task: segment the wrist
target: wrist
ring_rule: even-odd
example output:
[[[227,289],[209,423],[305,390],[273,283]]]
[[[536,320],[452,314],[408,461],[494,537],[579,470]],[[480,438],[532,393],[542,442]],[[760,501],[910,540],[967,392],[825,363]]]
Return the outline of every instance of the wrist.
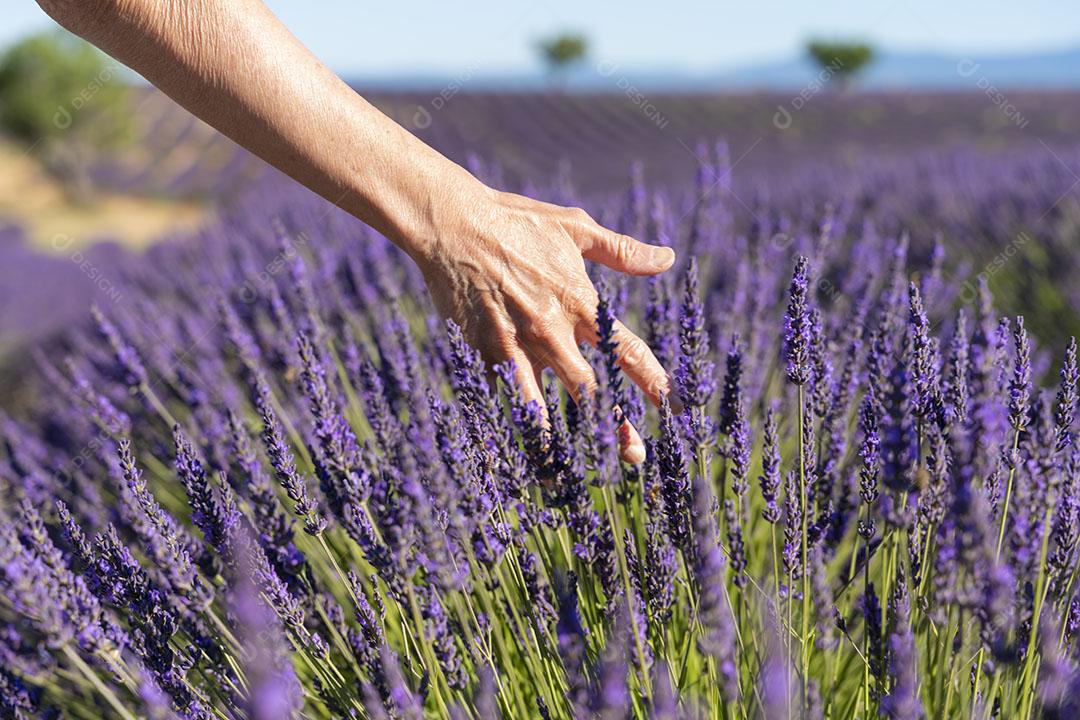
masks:
[[[411,257],[421,268],[443,263],[462,237],[476,236],[495,192],[457,165],[439,155],[438,161],[407,174],[407,186],[392,194],[387,200],[383,214],[386,218],[387,237]]]

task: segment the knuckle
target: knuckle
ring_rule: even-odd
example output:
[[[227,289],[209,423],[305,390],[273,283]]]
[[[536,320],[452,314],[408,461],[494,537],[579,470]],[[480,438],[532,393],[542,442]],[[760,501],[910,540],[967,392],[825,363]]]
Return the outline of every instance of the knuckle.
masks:
[[[571,313],[582,318],[591,318],[595,317],[598,301],[598,297],[595,289],[589,285],[578,284],[574,283],[566,287],[563,292],[563,305]]]
[[[572,220],[579,223],[591,223],[592,219],[588,212],[580,207],[572,207],[567,209]]]
[[[641,386],[642,391],[651,398],[659,398],[667,393],[670,388],[666,375],[653,373],[646,377]]]
[[[625,235],[615,235],[613,242],[613,254],[622,264],[627,265],[633,261],[637,251],[637,243],[629,237]]]
[[[534,342],[545,342],[553,339],[557,334],[558,329],[561,325],[563,317],[563,311],[554,302],[532,313],[527,320],[523,329],[523,333],[527,341]]]
[[[635,335],[628,333],[623,333],[618,342],[618,352],[624,365],[636,366],[646,360],[651,353],[645,342]]]

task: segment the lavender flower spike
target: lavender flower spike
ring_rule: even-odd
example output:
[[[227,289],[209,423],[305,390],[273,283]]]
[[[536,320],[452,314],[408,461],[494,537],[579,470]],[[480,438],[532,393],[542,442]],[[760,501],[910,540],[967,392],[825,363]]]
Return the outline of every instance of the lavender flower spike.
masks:
[[[696,259],[691,259],[686,275],[684,296],[680,316],[680,361],[675,378],[683,403],[690,408],[701,408],[708,404],[716,391],[715,364],[710,358],[710,344],[704,317],[704,307],[700,299],[698,269]]]
[[[789,291],[789,302],[784,321],[785,330],[784,339],[784,349],[786,361],[786,372],[788,380],[797,386],[806,384],[810,376],[810,366],[809,351],[811,331],[811,323],[808,302],[808,270],[809,262],[807,258],[800,256],[797,260]]]

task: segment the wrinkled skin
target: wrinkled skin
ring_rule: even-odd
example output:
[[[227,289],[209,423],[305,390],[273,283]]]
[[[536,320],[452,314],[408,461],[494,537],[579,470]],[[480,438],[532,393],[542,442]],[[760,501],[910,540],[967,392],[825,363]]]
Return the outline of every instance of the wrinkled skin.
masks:
[[[675,260],[672,250],[649,246],[602,228],[581,210],[565,208],[490,189],[366,102],[312,55],[259,0],[39,0],[42,8],[58,22],[131,67],[195,115],[318,194],[377,229],[418,262],[439,310],[462,325],[468,339],[489,363],[514,360],[525,397],[542,402],[538,375],[550,366],[573,395],[591,391],[597,381],[578,348],[579,342],[595,342],[597,295],[585,272],[586,258],[632,275],[651,275],[668,269]],[[622,367],[655,403],[669,388],[669,378],[642,340],[620,324],[616,330]],[[631,463],[644,460],[644,447],[636,430],[624,423],[619,438],[623,458]]]

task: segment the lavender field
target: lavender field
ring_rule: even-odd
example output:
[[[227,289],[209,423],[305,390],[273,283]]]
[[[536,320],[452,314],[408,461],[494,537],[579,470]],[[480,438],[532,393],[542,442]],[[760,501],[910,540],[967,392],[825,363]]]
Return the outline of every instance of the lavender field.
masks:
[[[1080,99],[1070,95],[1017,95],[1023,126],[982,95],[823,95],[795,110],[789,97],[656,97],[645,105],[621,96],[475,94],[434,103],[431,95],[383,94],[375,100],[397,119],[492,185],[583,208],[612,228],[677,250],[676,267],[652,281],[590,268],[601,291],[597,347],[584,350],[600,380],[596,396],[576,406],[553,377],[545,377],[547,414],[520,399],[510,367],[485,368],[456,327],[435,317],[417,268],[379,235],[248,157],[208,170],[249,175],[198,234],[165,240],[139,256],[104,254],[96,264],[116,293],[69,283],[74,308],[32,344],[18,327],[43,322],[29,310],[3,329],[14,345],[0,422],[0,705],[4,717],[139,718],[944,718],[1071,718],[1080,714],[1080,450],[1076,438],[1080,223]],[[639,331],[676,380],[677,396],[654,409],[619,371],[614,318]],[[644,431],[648,453],[642,466],[620,463],[615,440],[623,414]],[[10,231],[1,250],[44,275],[73,264],[27,254]],[[29,301],[5,284],[5,309]],[[114,167],[101,182],[127,182]]]

